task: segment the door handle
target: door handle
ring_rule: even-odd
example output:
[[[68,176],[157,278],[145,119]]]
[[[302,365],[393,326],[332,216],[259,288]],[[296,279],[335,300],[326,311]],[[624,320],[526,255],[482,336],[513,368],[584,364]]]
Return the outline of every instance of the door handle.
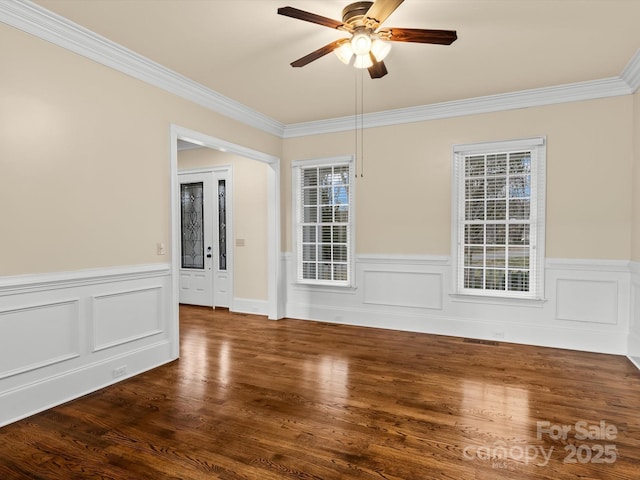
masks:
[[[211,250],[212,252],[212,248],[210,245],[208,248],[207,246],[207,251],[206,258],[212,258],[212,255]]]

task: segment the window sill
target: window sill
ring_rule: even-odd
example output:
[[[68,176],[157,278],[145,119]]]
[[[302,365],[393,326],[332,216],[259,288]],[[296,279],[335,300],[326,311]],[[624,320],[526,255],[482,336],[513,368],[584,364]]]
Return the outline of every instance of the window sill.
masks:
[[[547,301],[547,299],[528,298],[508,297],[503,297],[478,294],[455,293],[449,295],[452,301],[456,302],[480,304],[500,305],[505,306],[530,307],[542,308]]]
[[[292,285],[295,290],[302,291],[311,291],[331,293],[348,294],[355,294],[357,290],[357,286],[351,285],[343,285],[345,286],[336,285],[320,284],[301,282],[296,282],[292,284]]]

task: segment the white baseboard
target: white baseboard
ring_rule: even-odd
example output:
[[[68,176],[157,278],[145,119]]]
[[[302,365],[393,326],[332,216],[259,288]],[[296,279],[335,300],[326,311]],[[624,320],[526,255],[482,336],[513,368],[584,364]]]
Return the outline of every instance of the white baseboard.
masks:
[[[640,333],[633,331],[628,334],[627,356],[640,370]]]
[[[320,305],[290,305],[287,316],[293,318],[359,326],[468,338],[479,339],[565,349],[597,352],[611,354],[623,354],[626,350],[627,334],[618,332],[606,334],[600,331],[552,326],[536,326],[524,323],[491,321],[480,318],[465,318],[426,314],[415,314],[386,310],[374,311],[370,309],[358,309]]]
[[[235,297],[233,300],[232,308],[231,311],[238,313],[243,313],[261,315],[268,315],[269,309],[269,305],[267,300],[248,299]]]
[[[627,356],[627,357],[640,371],[640,357],[632,356]]]

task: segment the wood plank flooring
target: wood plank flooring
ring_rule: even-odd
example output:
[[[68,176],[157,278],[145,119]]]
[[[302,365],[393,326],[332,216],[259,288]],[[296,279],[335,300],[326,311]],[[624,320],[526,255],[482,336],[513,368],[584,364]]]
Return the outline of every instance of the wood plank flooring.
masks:
[[[640,372],[624,357],[330,324],[293,320],[269,321],[262,317],[181,305],[181,356],[180,360],[0,429],[0,479],[305,479],[427,480],[431,479],[634,480],[640,478]],[[580,438],[587,431],[594,438]]]

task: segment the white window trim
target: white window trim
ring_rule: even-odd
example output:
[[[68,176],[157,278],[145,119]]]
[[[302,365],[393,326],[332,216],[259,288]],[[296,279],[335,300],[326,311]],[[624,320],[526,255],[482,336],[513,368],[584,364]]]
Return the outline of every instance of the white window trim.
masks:
[[[453,146],[452,151],[451,199],[452,211],[451,234],[452,243],[451,247],[453,263],[453,288],[451,296],[454,300],[462,301],[467,297],[471,302],[474,297],[480,301],[484,298],[492,302],[511,304],[519,301],[536,303],[545,301],[545,252],[546,176],[546,137],[534,137],[513,140],[479,143]],[[476,292],[461,288],[461,280],[463,273],[463,257],[461,233],[461,221],[464,217],[464,204],[460,200],[464,188],[462,182],[464,178],[461,160],[465,155],[519,150],[528,149],[535,151],[536,160],[532,164],[531,181],[532,199],[535,191],[535,224],[536,234],[530,238],[533,248],[533,257],[530,262],[535,270],[531,293],[525,293],[498,291],[494,292],[484,290]]]
[[[295,270],[293,283],[301,287],[318,287],[324,290],[329,289],[336,289],[340,290],[356,288],[355,255],[355,217],[356,181],[353,155],[340,156],[292,161],[291,166],[292,190],[292,240]],[[348,282],[299,279],[298,268],[301,259],[301,250],[299,242],[299,231],[300,205],[298,201],[298,192],[300,188],[300,176],[298,172],[302,168],[342,165],[348,164],[350,173],[349,210],[349,221],[348,234],[349,238],[348,247]]]

